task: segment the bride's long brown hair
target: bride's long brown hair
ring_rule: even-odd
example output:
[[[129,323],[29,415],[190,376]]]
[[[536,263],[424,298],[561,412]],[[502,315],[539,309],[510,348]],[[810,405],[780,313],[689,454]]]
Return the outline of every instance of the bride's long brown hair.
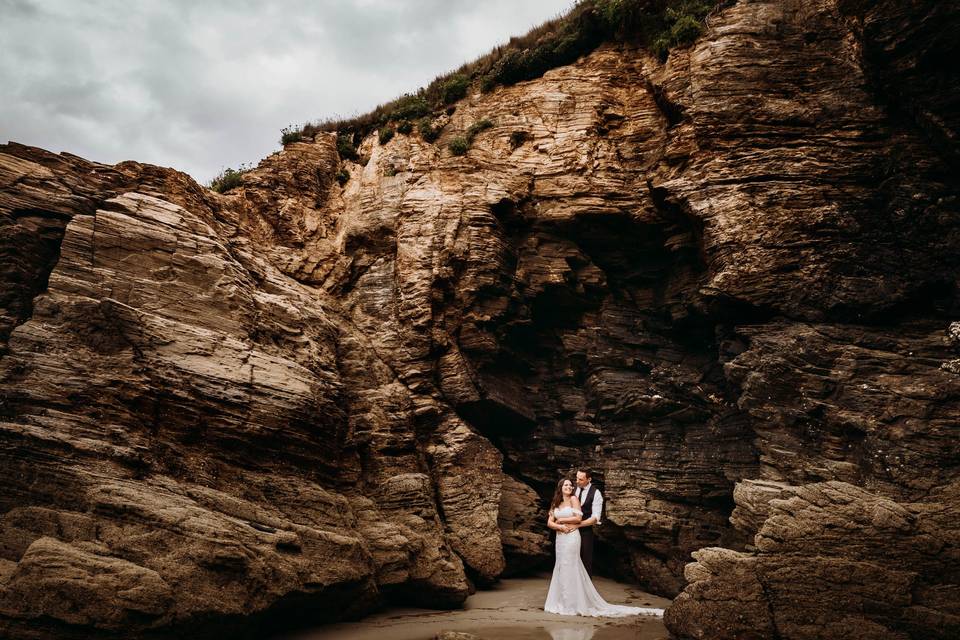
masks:
[[[575,486],[574,482],[568,478],[561,478],[558,484],[551,502],[549,510],[551,512],[561,504],[564,498],[563,493],[563,486],[565,482],[569,481]]]

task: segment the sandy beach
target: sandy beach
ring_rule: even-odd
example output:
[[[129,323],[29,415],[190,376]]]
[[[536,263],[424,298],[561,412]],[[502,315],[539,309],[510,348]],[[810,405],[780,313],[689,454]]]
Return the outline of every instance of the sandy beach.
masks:
[[[279,637],[286,640],[426,640],[443,631],[469,632],[488,640],[664,640],[669,636],[660,618],[641,616],[626,618],[588,618],[547,614],[542,609],[549,581],[549,574],[534,577],[502,580],[492,589],[478,592],[467,600],[464,609],[451,611],[404,608],[387,609],[357,622],[340,623]],[[629,585],[598,577],[594,581],[602,596],[611,603],[650,607],[665,608],[670,600],[645,593]]]

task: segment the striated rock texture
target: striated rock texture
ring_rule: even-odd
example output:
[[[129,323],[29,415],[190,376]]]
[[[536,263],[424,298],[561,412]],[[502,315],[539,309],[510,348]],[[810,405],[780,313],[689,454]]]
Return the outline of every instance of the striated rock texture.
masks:
[[[551,562],[544,507],[560,475],[589,464],[608,497],[600,537],[606,571],[624,573],[655,592],[678,597],[665,619],[673,634],[688,638],[948,638],[960,630],[960,559],[958,549],[960,371],[960,204],[957,198],[957,70],[937,61],[957,48],[957,15],[943,2],[741,1],[714,13],[702,38],[662,62],[637,49],[606,47],[543,78],[461,100],[435,145],[402,133],[383,146],[373,135],[360,146],[361,162],[340,162],[332,133],[292,145],[266,159],[226,196],[207,191],[179,172],[129,162],[110,167],[15,144],[0,147],[0,507],[0,635],[48,637],[249,634],[277,625],[359,615],[387,599],[456,607],[476,585]],[[452,156],[445,143],[484,117],[492,121],[465,156]],[[352,176],[342,188],[333,177],[342,164]]]
[[[767,501],[762,526],[755,533],[756,554],[748,554],[721,548],[706,548],[693,553],[696,562],[687,566],[688,586],[667,612],[667,623],[690,637],[767,638],[954,638],[960,625],[960,590],[957,585],[957,543],[960,539],[960,515],[958,483],[952,483],[920,503],[901,503],[838,480],[783,488],[777,494],[761,489]]]
[[[437,487],[448,475],[439,463],[433,471],[417,438],[410,392],[358,332],[327,309],[321,298],[262,259],[219,198],[201,189],[181,173],[128,164],[110,168],[10,145],[1,157],[5,178],[5,269],[42,275],[47,288],[27,305],[28,289],[15,290],[6,314],[13,323],[2,361],[2,479],[0,631],[21,637],[88,636],[91,627],[123,636],[159,626],[201,635],[268,608],[282,617],[325,618],[362,611],[398,586],[408,598],[450,605],[461,602],[469,590],[463,564],[451,546],[464,543],[455,526],[478,512],[489,515],[482,531],[495,534],[499,490],[493,482],[486,503],[450,510],[447,536],[438,512]],[[436,451],[466,468],[499,462],[498,455],[460,461],[471,441],[450,429]],[[32,228],[44,229],[48,253],[16,240]],[[497,535],[476,549],[503,563]],[[72,185],[85,177],[91,184],[80,192]]]

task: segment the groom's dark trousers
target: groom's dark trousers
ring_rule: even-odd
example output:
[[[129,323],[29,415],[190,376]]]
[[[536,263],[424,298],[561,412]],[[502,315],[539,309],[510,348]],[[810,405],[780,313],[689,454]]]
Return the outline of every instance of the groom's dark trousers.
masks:
[[[588,574],[592,577],[593,548],[594,544],[594,531],[593,526],[586,526],[579,529],[581,537],[581,545],[580,554],[582,562]],[[582,496],[581,501],[582,519],[585,520],[592,518],[593,499],[597,488],[592,484],[586,494]]]

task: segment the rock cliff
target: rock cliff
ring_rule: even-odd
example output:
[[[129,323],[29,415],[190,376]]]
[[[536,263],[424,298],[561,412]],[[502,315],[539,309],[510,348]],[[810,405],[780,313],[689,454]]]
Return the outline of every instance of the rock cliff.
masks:
[[[0,532],[0,633],[34,638],[256,632],[265,625],[359,615],[387,599],[455,607],[476,586],[550,561],[543,503],[560,475],[581,464],[592,466],[606,493],[602,564],[676,600],[666,617],[671,632],[687,638],[948,638],[960,631],[960,350],[958,129],[957,70],[942,61],[957,50],[958,16],[947,2],[741,1],[712,15],[702,38],[661,61],[639,49],[610,45],[541,78],[462,99],[432,144],[413,134],[363,141],[358,162],[339,158],[333,133],[289,145],[243,176],[241,187],[221,196],[181,173],[128,161],[111,167],[12,143],[0,149]],[[485,117],[492,122],[460,157],[446,143]]]

